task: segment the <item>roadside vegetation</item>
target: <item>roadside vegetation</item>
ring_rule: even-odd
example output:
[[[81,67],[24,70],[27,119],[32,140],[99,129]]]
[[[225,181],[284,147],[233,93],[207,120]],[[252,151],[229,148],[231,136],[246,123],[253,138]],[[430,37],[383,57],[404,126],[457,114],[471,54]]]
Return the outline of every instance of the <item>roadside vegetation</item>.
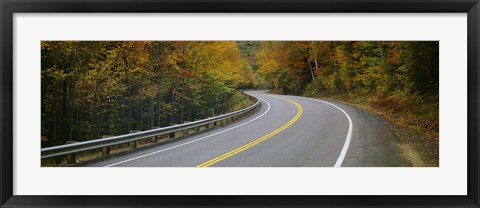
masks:
[[[106,41],[41,41],[41,119],[42,147],[61,145],[69,141],[83,141],[101,138],[106,135],[118,135],[192,121],[239,109],[253,102],[236,90],[244,88],[253,88],[257,86],[257,81],[249,63],[234,41]]]
[[[290,42],[268,41],[262,43],[256,55],[257,72],[268,87],[279,93],[327,98],[338,100],[353,104],[388,119],[401,128],[392,128],[402,142],[405,155],[414,165],[423,166],[438,166],[439,120],[439,43],[435,41],[398,42],[392,41],[298,41]]]

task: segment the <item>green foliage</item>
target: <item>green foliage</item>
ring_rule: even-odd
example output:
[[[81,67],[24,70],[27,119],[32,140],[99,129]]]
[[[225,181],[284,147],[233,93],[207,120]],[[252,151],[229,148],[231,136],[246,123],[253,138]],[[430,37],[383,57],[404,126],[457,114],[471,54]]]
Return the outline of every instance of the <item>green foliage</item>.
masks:
[[[417,93],[422,96],[438,96],[439,90],[439,46],[438,42],[431,42],[423,41],[421,42],[411,42],[407,43],[401,53],[404,65],[401,66],[399,71],[405,75],[405,79],[403,81],[408,89],[411,93]]]

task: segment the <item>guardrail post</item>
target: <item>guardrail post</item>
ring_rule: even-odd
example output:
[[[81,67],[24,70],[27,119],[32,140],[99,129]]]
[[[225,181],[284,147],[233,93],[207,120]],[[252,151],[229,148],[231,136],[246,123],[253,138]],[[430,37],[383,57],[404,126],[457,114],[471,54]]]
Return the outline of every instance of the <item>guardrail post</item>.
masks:
[[[169,138],[175,138],[175,133],[177,132],[173,132],[169,134]]]
[[[109,155],[110,153],[110,146],[105,146],[107,147],[103,147],[102,150],[102,155]],[[103,135],[102,138],[107,138],[112,137],[112,135]]]
[[[157,137],[159,136],[154,136],[150,138],[150,142],[153,143],[159,142],[158,141]],[[152,129],[156,129],[159,127],[152,127]]]
[[[182,136],[186,135],[190,133],[189,129],[183,129],[185,130],[181,131],[182,133],[181,137]],[[183,123],[185,124],[191,122],[189,121],[184,121]]]
[[[66,154],[67,164],[75,164],[76,162],[76,153],[72,153],[67,155]],[[66,144],[71,144],[76,143],[79,141],[67,141]]]
[[[162,135],[157,135],[159,136],[155,136],[154,139],[155,143],[157,143],[162,139]]]
[[[133,141],[129,142],[129,146],[132,150],[133,149],[137,148],[137,142],[136,141]]]
[[[132,141],[128,143],[130,144],[129,145],[130,149],[134,149],[137,148],[138,144],[137,146],[137,141]],[[137,133],[141,131],[138,130],[131,130],[130,133]]]

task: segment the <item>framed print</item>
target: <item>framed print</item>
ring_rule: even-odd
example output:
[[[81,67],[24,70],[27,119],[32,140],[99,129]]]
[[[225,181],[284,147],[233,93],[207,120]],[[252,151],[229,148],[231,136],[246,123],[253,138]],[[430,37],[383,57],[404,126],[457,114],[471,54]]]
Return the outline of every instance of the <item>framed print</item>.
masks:
[[[1,207],[244,207],[349,207],[374,206],[419,207],[424,206],[479,207],[478,136],[479,5],[477,0],[391,1],[288,1],[277,0],[243,1],[128,1],[1,1],[2,20],[1,47],[1,158],[0,197]]]

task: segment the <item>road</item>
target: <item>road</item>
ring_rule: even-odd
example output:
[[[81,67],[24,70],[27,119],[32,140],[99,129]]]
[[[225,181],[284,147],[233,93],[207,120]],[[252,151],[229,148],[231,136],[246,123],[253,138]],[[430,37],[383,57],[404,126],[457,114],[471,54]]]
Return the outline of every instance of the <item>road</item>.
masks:
[[[165,144],[96,162],[85,165],[95,167],[401,167],[412,165],[402,157],[398,139],[388,127],[369,113],[348,105],[330,101],[294,96],[276,95],[258,91],[248,92],[261,100],[261,107],[254,113],[238,121],[222,127]]]

